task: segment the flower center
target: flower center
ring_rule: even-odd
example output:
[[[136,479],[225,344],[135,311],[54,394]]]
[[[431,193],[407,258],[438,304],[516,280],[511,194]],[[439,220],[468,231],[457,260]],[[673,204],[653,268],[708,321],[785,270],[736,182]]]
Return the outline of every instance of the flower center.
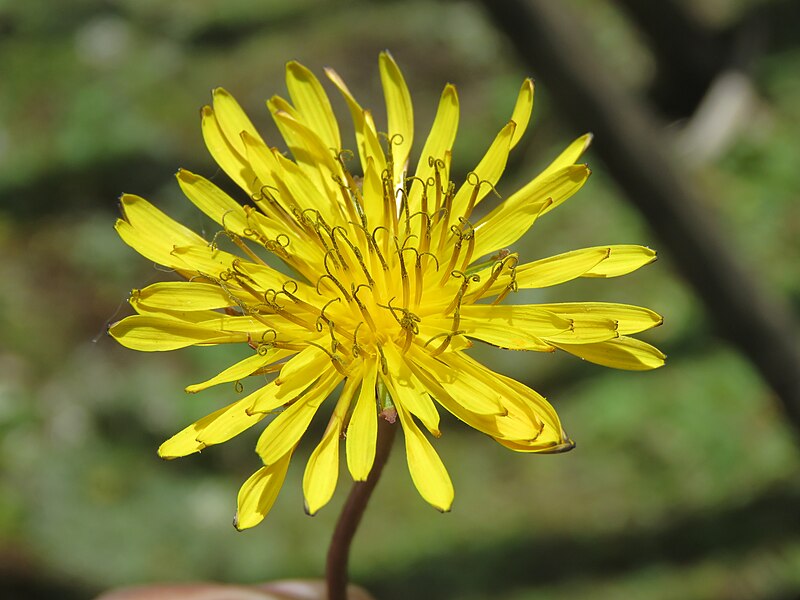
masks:
[[[379,178],[356,178],[346,167],[341,152],[338,157],[343,176],[332,176],[343,201],[332,204],[327,215],[317,208],[304,208],[294,200],[288,187],[264,188],[253,199],[257,208],[245,207],[248,225],[243,236],[267,249],[302,276],[296,280],[288,279],[277,290],[273,279],[262,277],[236,261],[228,274],[249,297],[238,304],[242,311],[260,320],[273,331],[281,331],[269,345],[294,349],[313,343],[329,353],[335,365],[347,365],[360,356],[383,356],[382,348],[391,343],[405,354],[416,342],[434,356],[446,350],[455,337],[466,333],[460,329],[462,303],[475,303],[492,290],[501,274],[512,277],[506,289],[498,297],[498,302],[513,288],[516,257],[501,256],[471,268],[476,232],[468,221],[482,182],[471,172],[466,182],[473,187],[467,205],[455,219],[452,214],[456,186],[446,177],[447,166],[443,160],[429,159],[433,174],[427,180],[410,176],[397,185],[393,181],[391,164]],[[238,247],[257,265],[266,265],[240,236],[225,230]],[[270,325],[275,315],[297,326],[294,330]],[[293,331],[296,339],[284,339],[287,331]]]

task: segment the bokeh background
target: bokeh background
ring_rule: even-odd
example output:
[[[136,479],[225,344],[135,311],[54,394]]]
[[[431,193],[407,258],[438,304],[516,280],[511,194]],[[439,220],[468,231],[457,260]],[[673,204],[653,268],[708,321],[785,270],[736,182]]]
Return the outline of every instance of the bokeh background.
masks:
[[[207,579],[240,582],[321,574],[333,524],[349,486],[344,471],[333,503],[312,519],[303,514],[300,479],[319,424],[301,448],[271,516],[257,529],[238,534],[231,525],[238,485],[258,466],[253,433],[178,462],[162,463],[154,451],[172,433],[238,395],[232,385],[189,396],[181,390],[228,365],[241,351],[207,347],[151,356],[125,350],[105,335],[107,324],[128,313],[127,293],[166,276],[122,243],[112,229],[121,192],[138,193],[210,239],[217,230],[182,198],[172,174],[183,166],[232,189],[203,148],[198,111],[217,85],[232,91],[273,145],[281,145],[263,101],[285,91],[283,65],[294,58],[315,70],[335,66],[361,101],[383,119],[376,55],[388,47],[405,72],[420,132],[430,125],[442,85],[456,83],[463,107],[453,171],[463,178],[510,115],[522,77],[537,79],[533,125],[514,155],[499,190],[503,195],[527,181],[575,136],[589,129],[605,137],[586,156],[595,173],[580,194],[538,224],[517,248],[528,261],[579,247],[615,243],[645,244],[658,249],[660,261],[620,280],[586,280],[530,294],[524,301],[609,300],[649,306],[665,315],[665,325],[643,337],[670,355],[665,369],[643,373],[615,372],[566,356],[475,350],[489,364],[532,385],[553,401],[578,447],[564,456],[515,455],[449,418],[436,445],[452,475],[458,495],[452,512],[442,516],[418,498],[398,447],[372,501],[351,557],[353,577],[382,599],[794,598],[800,595],[800,422],[796,317],[800,303],[800,24],[796,3],[764,0],[660,0],[476,1],[172,0],[0,1],[0,597],[85,599],[108,587],[141,582]],[[703,265],[728,275],[728,289],[703,273]],[[328,86],[346,132],[350,121],[345,106]],[[613,155],[615,135],[634,157]],[[650,194],[654,172],[663,179]]]

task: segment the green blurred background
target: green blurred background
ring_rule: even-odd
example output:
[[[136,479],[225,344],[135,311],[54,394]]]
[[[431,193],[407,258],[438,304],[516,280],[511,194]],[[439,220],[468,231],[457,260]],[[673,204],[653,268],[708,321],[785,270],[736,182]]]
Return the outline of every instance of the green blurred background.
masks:
[[[241,582],[321,574],[330,533],[349,484],[344,472],[332,503],[313,519],[302,513],[301,470],[321,424],[300,448],[277,504],[263,525],[240,534],[231,525],[238,485],[260,464],[253,450],[255,432],[181,461],[162,463],[154,451],[172,433],[238,395],[232,385],[188,397],[182,389],[215,373],[241,354],[241,349],[205,348],[150,356],[123,349],[105,335],[106,324],[128,313],[127,293],[166,276],[122,243],[113,230],[120,193],[138,193],[209,238],[217,230],[184,200],[172,176],[179,166],[224,180],[202,145],[198,111],[217,85],[231,90],[272,145],[281,145],[263,102],[273,94],[285,94],[283,65],[295,58],[322,75],[322,66],[336,67],[362,104],[384,114],[377,69],[378,51],[390,48],[411,88],[421,143],[445,82],[457,84],[463,112],[454,155],[455,173],[467,173],[508,118],[521,80],[529,74],[477,3],[440,1],[206,0],[88,0],[16,2],[0,1],[0,578],[2,598],[85,598],[111,586],[143,582],[207,579]],[[800,594],[800,462],[796,437],[773,394],[745,359],[715,336],[709,319],[663,250],[657,263],[620,280],[586,280],[528,294],[524,301],[609,300],[649,306],[665,316],[665,325],[643,337],[670,354],[666,368],[646,373],[615,372],[566,356],[475,350],[492,366],[533,386],[553,401],[578,448],[562,456],[515,455],[449,418],[436,445],[457,487],[453,512],[442,516],[423,502],[411,483],[400,447],[392,457],[361,528],[351,560],[353,577],[382,599],[418,597],[472,599],[667,598],[793,598]],[[702,194],[739,261],[769,293],[797,307],[800,302],[800,51],[789,43],[752,60],[744,112],[719,148],[699,150],[689,137],[692,113],[663,115],[663,139]],[[595,174],[579,194],[536,226],[518,249],[529,260],[580,247],[614,243],[645,244],[660,250],[657,240],[590,151],[586,157]],[[562,3],[577,19],[618,85],[645,103],[656,63],[645,38],[615,1],[572,0]],[[572,135],[544,81],[538,81],[532,127],[516,152],[498,191],[505,195],[528,180],[570,141]],[[753,0],[708,0],[693,4],[693,18],[710,29],[723,29],[769,2]],[[351,124],[345,105],[328,86],[345,132]]]

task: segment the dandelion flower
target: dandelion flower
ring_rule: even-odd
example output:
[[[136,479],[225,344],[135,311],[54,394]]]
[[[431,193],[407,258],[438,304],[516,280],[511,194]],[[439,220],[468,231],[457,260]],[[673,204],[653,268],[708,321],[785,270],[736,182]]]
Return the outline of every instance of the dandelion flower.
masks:
[[[533,103],[533,81],[523,82],[513,112],[475,168],[458,184],[451,182],[451,151],[459,120],[459,99],[452,84],[443,90],[434,121],[413,169],[409,166],[414,134],[412,100],[399,68],[387,52],[378,58],[388,123],[383,133],[333,69],[325,72],[347,104],[353,120],[358,154],[343,149],[339,127],[322,84],[307,68],[293,61],[286,66],[286,81],[291,101],[275,96],[266,104],[293,158],[266,144],[233,97],[224,89],[213,90],[213,104],[202,109],[202,134],[211,155],[248,198],[242,205],[204,177],[180,169],[177,180],[188,199],[221,227],[210,241],[173,220],[145,200],[128,193],[121,198],[123,216],[115,226],[121,238],[143,256],[174,271],[186,281],[159,282],[132,293],[129,301],[137,313],[114,324],[109,333],[126,347],[143,351],[166,351],[194,345],[239,344],[252,347],[251,355],[206,381],[187,387],[189,393],[252,376],[266,377],[264,386],[181,430],[158,449],[163,459],[181,457],[227,440],[269,418],[255,448],[263,464],[239,491],[236,525],[241,529],[258,524],[271,508],[283,482],[293,452],[326,399],[332,397],[328,426],[306,465],[303,487],[307,511],[312,515],[330,500],[337,482],[341,445],[353,480],[365,481],[374,462],[378,419],[397,420],[403,433],[409,473],[421,496],[438,510],[449,511],[455,493],[450,478],[428,436],[439,437],[440,408],[514,451],[553,453],[573,448],[554,409],[538,392],[479,363],[464,352],[477,340],[505,349],[547,352],[561,350],[598,364],[621,369],[642,370],[662,366],[665,355],[631,335],[661,324],[661,317],[647,309],[629,305],[594,302],[519,305],[503,303],[511,291],[552,286],[580,277],[608,278],[626,274],[655,260],[655,253],[643,246],[617,245],[586,248],[523,264],[509,249],[534,223],[582,188],[591,171],[577,161],[591,140],[588,134],[571,143],[543,172],[481,219],[472,219],[476,208],[495,188],[510,154],[528,125]],[[267,255],[278,258],[288,269],[277,269]]]

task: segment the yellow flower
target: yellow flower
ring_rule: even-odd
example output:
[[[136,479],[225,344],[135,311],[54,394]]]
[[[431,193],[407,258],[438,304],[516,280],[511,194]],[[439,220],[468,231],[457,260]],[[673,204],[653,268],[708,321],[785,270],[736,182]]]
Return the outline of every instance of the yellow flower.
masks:
[[[508,250],[536,221],[580,189],[591,172],[584,164],[575,164],[590,142],[589,134],[577,139],[539,175],[484,217],[470,222],[474,210],[499,181],[509,154],[527,127],[533,104],[533,81],[524,81],[510,120],[500,131],[479,163],[459,186],[450,181],[451,150],[460,116],[456,88],[447,84],[415,170],[408,170],[414,132],[411,97],[399,68],[388,53],[382,53],[379,64],[388,118],[387,133],[379,133],[370,111],[362,108],[333,69],[326,73],[348,105],[355,126],[359,166],[347,166],[356,156],[343,149],[338,125],[322,85],[308,69],[292,61],[285,74],[291,102],[276,96],[267,105],[294,159],[267,145],[232,96],[222,88],[213,91],[213,105],[202,109],[202,133],[215,162],[250,196],[244,207],[203,177],[181,169],[176,176],[185,195],[222,228],[210,242],[163,214],[142,198],[125,194],[121,199],[124,216],[115,226],[122,239],[148,259],[173,269],[187,281],[157,283],[133,292],[129,301],[137,313],[111,326],[110,334],[126,347],[146,351],[165,351],[193,345],[249,344],[253,354],[210,379],[186,388],[190,393],[254,375],[278,374],[256,391],[187,427],[162,445],[158,453],[169,460],[227,440],[274,414],[255,447],[264,465],[243,484],[238,497],[237,528],[248,528],[263,520],[277,496],[295,448],[325,399],[341,384],[325,433],[307,463],[303,484],[307,510],[312,515],[330,500],[337,482],[340,440],[343,436],[347,465],[354,480],[366,480],[374,461],[378,418],[400,419],[411,478],[424,499],[441,511],[449,510],[455,493],[448,473],[423,430],[440,437],[438,405],[510,449],[525,452],[560,452],[573,447],[551,405],[537,392],[478,363],[465,352],[475,340],[508,349],[550,352],[560,349],[597,364],[623,369],[651,369],[663,365],[664,355],[652,346],[628,336],[661,324],[661,317],[644,307],[596,302],[520,305],[501,304],[510,291],[551,286],[580,277],[616,277],[654,261],[655,253],[642,246],[618,245],[586,248],[523,264]],[[291,276],[274,267],[275,258],[292,269]],[[223,240],[233,252],[219,248]]]

